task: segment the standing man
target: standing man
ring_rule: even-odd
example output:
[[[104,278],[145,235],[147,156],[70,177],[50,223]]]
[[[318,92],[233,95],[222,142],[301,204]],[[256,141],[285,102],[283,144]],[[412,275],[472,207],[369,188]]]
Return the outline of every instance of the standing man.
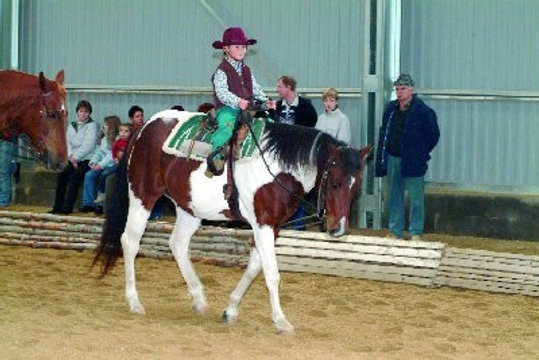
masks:
[[[313,127],[316,125],[318,115],[310,100],[296,94],[296,80],[289,76],[281,76],[277,82],[277,91],[280,98],[277,102],[276,110],[279,122],[283,123]]]
[[[277,82],[277,91],[280,98],[276,105],[277,121],[283,123],[294,125],[299,125],[309,127],[315,127],[318,116],[316,111],[309,99],[297,95],[296,90],[296,80],[290,76],[281,76]],[[306,214],[302,203],[300,203],[297,210],[289,221],[294,229],[299,230],[305,230],[305,225],[303,219]]]
[[[421,240],[424,228],[425,209],[424,200],[424,176],[428,168],[427,163],[430,159],[430,153],[438,142],[440,136],[436,113],[419,98],[414,92],[414,82],[409,74],[401,74],[394,83],[397,99],[390,102],[385,109],[380,130],[377,152],[375,176],[379,177],[388,176],[389,186],[389,228],[391,232],[390,237],[402,239],[404,228],[404,195],[407,190],[410,204],[409,223],[409,234],[412,240]]]
[[[4,207],[9,206],[12,200],[13,188],[13,175],[17,168],[16,158],[18,147],[18,135],[19,131],[14,129],[7,129],[0,133],[0,207]]]

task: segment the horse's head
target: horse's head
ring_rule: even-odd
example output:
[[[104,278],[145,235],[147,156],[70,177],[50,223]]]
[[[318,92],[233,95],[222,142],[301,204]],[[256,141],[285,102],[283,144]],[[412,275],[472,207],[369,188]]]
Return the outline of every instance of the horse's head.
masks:
[[[325,206],[327,218],[327,232],[333,236],[340,236],[344,235],[348,227],[349,220],[350,204],[354,197],[358,194],[361,187],[363,173],[365,166],[366,159],[372,150],[372,146],[368,145],[358,150],[351,147],[338,146],[329,143],[329,156],[324,167],[320,182],[319,193],[319,200]]]
[[[40,71],[39,78],[39,86],[41,90],[42,103],[42,107],[40,123],[40,128],[35,130],[40,132],[38,136],[32,137],[33,146],[39,151],[43,158],[44,163],[50,168],[60,170],[64,168],[67,163],[66,128],[67,116],[67,112],[65,104],[66,100],[66,90],[64,86],[64,71],[60,70],[56,76],[55,81],[48,80]]]

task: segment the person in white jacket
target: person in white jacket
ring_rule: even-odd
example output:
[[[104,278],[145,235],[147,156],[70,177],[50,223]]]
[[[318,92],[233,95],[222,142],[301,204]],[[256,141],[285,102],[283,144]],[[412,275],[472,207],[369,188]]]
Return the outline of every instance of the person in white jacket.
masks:
[[[57,183],[55,199],[53,207],[49,213],[56,214],[69,214],[73,212],[73,208],[78,195],[80,185],[82,184],[85,174],[89,168],[88,164],[97,144],[98,125],[90,116],[92,112],[92,107],[90,102],[86,100],[82,100],[78,102],[76,109],[77,119],[69,124],[67,130],[68,164],[64,170],[59,174]]]
[[[319,115],[315,128],[331,135],[337,139],[349,144],[351,139],[349,118],[338,108],[339,93],[335,88],[330,88],[323,92],[322,96],[324,107],[324,112]]]

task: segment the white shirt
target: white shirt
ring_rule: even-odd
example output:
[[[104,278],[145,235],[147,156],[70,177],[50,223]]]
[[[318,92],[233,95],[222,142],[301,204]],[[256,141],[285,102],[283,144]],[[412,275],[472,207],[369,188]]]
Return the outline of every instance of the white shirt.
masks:
[[[351,139],[350,129],[350,125],[348,117],[337,108],[336,110],[332,111],[326,111],[319,115],[315,128],[331,135],[337,139],[349,144]]]

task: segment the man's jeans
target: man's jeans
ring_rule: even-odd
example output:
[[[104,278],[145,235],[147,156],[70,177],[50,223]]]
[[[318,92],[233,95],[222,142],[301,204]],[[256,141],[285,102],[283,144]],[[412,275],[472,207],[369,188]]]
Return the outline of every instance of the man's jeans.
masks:
[[[12,184],[13,174],[16,168],[15,155],[17,151],[17,147],[8,141],[0,140],[0,207],[4,207],[9,205],[12,199]]]
[[[389,220],[389,229],[395,235],[402,238],[404,229],[404,201],[405,191],[407,191],[410,204],[409,223],[409,235],[423,235],[425,214],[424,197],[424,177],[411,177],[403,178],[401,175],[401,158],[388,155],[388,162],[389,198],[389,209],[390,213]]]

